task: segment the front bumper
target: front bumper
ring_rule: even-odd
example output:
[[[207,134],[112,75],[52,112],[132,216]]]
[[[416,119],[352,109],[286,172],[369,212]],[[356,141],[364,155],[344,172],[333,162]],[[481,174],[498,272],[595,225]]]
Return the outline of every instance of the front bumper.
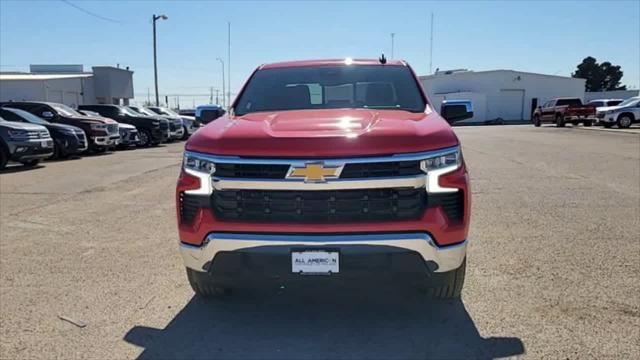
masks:
[[[119,144],[120,138],[120,134],[115,134],[117,135],[99,136],[95,136],[91,137],[92,140],[95,145],[100,146],[114,146]]]
[[[54,147],[53,146],[53,139],[40,139],[36,140],[14,141],[9,142],[10,158],[11,160],[16,162],[47,158],[53,154]]]
[[[170,134],[170,138],[173,139],[181,139],[184,135],[184,128],[181,127],[172,132],[171,130]]]
[[[391,248],[417,253],[431,272],[447,272],[460,267],[466,254],[467,241],[452,245],[444,246],[438,246],[427,233],[398,233],[347,235],[288,235],[254,234],[210,233],[203,245],[197,246],[181,243],[180,248],[185,266],[193,270],[201,272],[208,272],[218,254],[241,251],[262,250],[268,248],[289,251],[294,248],[337,249],[342,253],[342,249],[357,246],[375,247],[380,249]]]

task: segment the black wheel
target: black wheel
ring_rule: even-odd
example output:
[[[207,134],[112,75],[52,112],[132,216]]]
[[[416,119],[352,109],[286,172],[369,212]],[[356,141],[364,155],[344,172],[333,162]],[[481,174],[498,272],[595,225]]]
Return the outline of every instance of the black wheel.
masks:
[[[229,293],[231,289],[215,282],[208,273],[200,272],[192,270],[193,269],[186,268],[187,276],[190,285],[197,296],[204,298],[213,298],[221,296]]]
[[[460,267],[454,270],[443,273],[434,273],[428,280],[425,291],[427,296],[434,299],[451,299],[460,298],[465,279],[466,267],[466,257]]]
[[[104,153],[108,150],[107,149],[106,147],[96,147],[98,148],[94,148],[94,152],[97,153]]]
[[[565,121],[563,116],[559,114],[557,114],[555,120],[557,128],[558,127],[564,127],[565,125]]]
[[[535,127],[540,127],[541,125],[540,116],[538,115],[534,115],[533,123]]]
[[[613,124],[611,123],[603,123],[603,127],[606,128],[612,128]]]
[[[187,140],[189,137],[189,135],[187,131],[187,127],[185,126],[183,126],[184,132],[183,137],[182,135],[182,140]]]
[[[24,166],[29,167],[33,167],[37,165],[40,161],[40,159],[33,159],[35,160],[21,161],[21,162]]]
[[[53,154],[46,160],[51,160],[58,159],[62,157],[60,147],[58,143],[54,141],[54,147]]]
[[[139,136],[140,140],[139,141],[138,146],[143,147],[147,147],[152,145],[152,138],[151,134],[148,130],[144,129],[139,130]]]
[[[586,121],[582,124],[586,127],[591,127],[593,124],[593,122],[591,121]]]
[[[9,156],[7,152],[2,144],[0,144],[0,170],[3,170],[6,166],[8,162],[9,158]]]
[[[619,116],[617,120],[617,126],[620,128],[629,128],[631,125],[633,121],[633,120],[630,115],[626,114],[623,114]]]

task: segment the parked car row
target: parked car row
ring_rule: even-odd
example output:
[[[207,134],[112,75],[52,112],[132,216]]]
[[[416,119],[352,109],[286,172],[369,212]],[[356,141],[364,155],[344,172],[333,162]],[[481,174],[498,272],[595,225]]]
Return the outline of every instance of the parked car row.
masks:
[[[560,127],[564,127],[568,122],[575,126],[581,123],[585,126],[591,126],[594,124],[602,125],[609,128],[616,124],[619,128],[626,128],[630,127],[632,123],[640,122],[640,97],[634,97],[626,100],[614,99],[597,99],[583,105],[581,98],[560,98],[552,99],[535,109],[532,120],[534,125],[537,127],[544,123],[553,123]]]
[[[161,143],[180,139],[184,140],[194,133],[200,126],[194,117],[179,115],[170,109],[159,107],[150,108],[115,105],[81,105],[74,109],[62,104],[47,102],[25,101],[0,103],[0,170],[10,161],[20,162],[26,166],[35,166],[39,161],[49,158],[62,158],[87,152],[100,153],[116,149],[155,146]]]

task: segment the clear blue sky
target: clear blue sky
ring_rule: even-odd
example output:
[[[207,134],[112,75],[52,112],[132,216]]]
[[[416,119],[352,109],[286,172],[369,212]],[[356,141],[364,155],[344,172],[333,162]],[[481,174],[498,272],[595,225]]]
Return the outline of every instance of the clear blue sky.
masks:
[[[227,58],[227,21],[231,21],[231,75],[232,91],[236,91],[256,66],[262,63],[294,59],[360,57],[377,57],[383,51],[390,56],[390,33],[395,32],[395,57],[407,60],[420,75],[428,72],[430,12],[435,13],[433,67],[442,69],[465,68],[475,70],[510,69],[568,76],[585,56],[623,66],[623,84],[636,89],[640,86],[640,1],[522,2],[477,1],[467,2],[266,2],[215,2],[141,1],[137,2],[68,0],[73,4],[117,22],[94,17],[58,0],[36,2],[0,0],[0,71],[26,71],[31,63],[70,63],[90,65],[129,65],[134,72],[134,84],[137,100],[146,100],[147,87],[153,89],[151,14],[167,14],[169,19],[158,24],[158,53],[160,94],[207,94],[210,86],[221,88],[220,66],[215,57]],[[182,97],[182,106],[191,105],[191,97]],[[198,98],[196,102],[206,102],[207,98]]]

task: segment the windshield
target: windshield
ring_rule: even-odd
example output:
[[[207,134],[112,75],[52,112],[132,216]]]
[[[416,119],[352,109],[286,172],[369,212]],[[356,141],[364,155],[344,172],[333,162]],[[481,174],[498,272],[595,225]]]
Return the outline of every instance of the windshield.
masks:
[[[136,111],[144,115],[151,116],[157,116],[158,114],[146,108],[142,107],[138,107]]]
[[[180,115],[174,111],[168,108],[152,108],[150,109],[158,114],[168,116],[179,117]]]
[[[558,99],[556,105],[557,106],[564,106],[566,105],[575,107],[576,106],[582,106],[582,102],[580,99],[576,98],[573,98],[569,99]]]
[[[63,104],[48,104],[59,113],[65,116],[84,116],[70,107],[67,106]]]
[[[30,123],[37,124],[45,125],[49,124],[49,122],[45,120],[26,111],[18,109],[10,108],[4,108],[4,110],[12,112],[23,119]]]
[[[369,65],[345,66],[328,66],[268,69],[257,71],[250,80],[237,103],[234,113],[241,115],[253,112],[268,111],[312,109],[357,108],[394,109],[415,112],[423,112],[426,104],[419,90],[416,80],[407,67],[393,65],[389,66]]]
[[[133,109],[126,107],[122,106],[124,107],[121,107],[122,112],[127,115],[137,117],[141,116],[145,116],[145,115],[135,111]]]
[[[632,106],[639,101],[640,101],[640,98],[636,97],[634,97],[623,101],[617,106],[623,106],[621,107],[628,106]]]

